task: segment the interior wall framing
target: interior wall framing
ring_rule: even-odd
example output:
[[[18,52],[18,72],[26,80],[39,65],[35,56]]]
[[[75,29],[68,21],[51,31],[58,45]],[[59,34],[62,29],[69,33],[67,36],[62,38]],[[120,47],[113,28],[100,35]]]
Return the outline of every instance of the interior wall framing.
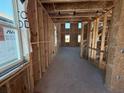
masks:
[[[42,79],[42,77],[46,71],[48,67],[52,62],[53,57],[56,55],[58,48],[58,44],[56,47],[55,44],[55,29],[54,27],[55,25],[45,9],[39,1],[40,0],[29,0],[28,9],[28,17],[30,28],[31,38],[32,52],[30,55],[30,62],[20,70],[13,75],[8,78],[0,83],[0,93],[33,93],[34,86],[35,86],[40,79]]]
[[[94,21],[92,21],[86,22],[88,23],[84,25],[84,30],[83,34],[81,34],[83,38],[82,40],[81,38],[81,45],[80,47],[82,51],[81,52],[81,57],[84,58],[88,59],[90,61],[100,69],[103,69],[101,70],[106,71],[107,57],[108,41],[108,33],[110,30],[111,22],[110,17],[108,20],[108,15],[110,15],[110,11],[112,10],[109,11],[106,13],[102,15],[97,17]]]

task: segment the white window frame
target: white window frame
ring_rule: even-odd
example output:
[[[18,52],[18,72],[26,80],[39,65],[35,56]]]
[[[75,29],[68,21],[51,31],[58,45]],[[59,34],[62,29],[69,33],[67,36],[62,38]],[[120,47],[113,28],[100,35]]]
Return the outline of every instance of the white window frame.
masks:
[[[67,34],[65,36],[65,43],[70,43],[70,36],[71,35]],[[68,36],[69,40],[67,41],[66,39]]]
[[[78,30],[82,29],[82,22],[78,22],[78,29],[80,29]],[[81,28],[79,28],[80,27],[79,24],[81,24]]]
[[[17,0],[12,0],[13,4],[12,2],[13,6],[13,10],[14,18],[14,24],[11,24],[0,20],[0,24],[1,26],[16,30],[18,35],[18,39],[17,37],[18,41],[19,47],[18,45],[19,49],[20,54],[19,52],[20,55],[20,58],[19,59],[12,62],[11,61],[9,65],[9,62],[7,65],[0,67],[0,73],[1,73],[6,70],[9,69],[9,68],[14,66],[18,64],[22,64],[20,63],[23,62],[23,51],[22,42],[21,33],[19,27],[18,21],[19,19],[17,9],[18,11],[18,5]],[[1,81],[1,77],[0,79]]]
[[[71,23],[69,22],[65,22],[65,29],[68,30],[71,28]],[[69,24],[69,28],[66,27],[66,24]]]
[[[78,38],[78,43],[81,43],[81,35],[79,33]]]

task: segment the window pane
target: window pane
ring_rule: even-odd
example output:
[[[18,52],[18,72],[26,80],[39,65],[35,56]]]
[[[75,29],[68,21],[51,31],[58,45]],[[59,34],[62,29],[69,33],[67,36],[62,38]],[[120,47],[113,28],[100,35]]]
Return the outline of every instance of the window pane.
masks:
[[[17,30],[10,27],[11,28],[4,26],[0,26],[0,72],[1,72],[17,64],[21,58],[19,44],[20,41],[18,39],[18,32]],[[4,24],[3,23],[6,25],[11,24],[9,25],[13,25],[14,21],[14,17],[13,4],[13,0],[1,0],[0,5],[0,24]]]
[[[12,0],[1,0],[0,3],[0,20],[4,21],[2,20],[6,21],[12,21],[13,23],[14,19],[13,9],[13,5]],[[8,19],[9,20],[7,20],[7,19]]]
[[[81,29],[82,27],[82,23],[80,21],[78,24],[78,29]]]
[[[65,35],[65,43],[69,43],[70,41],[70,35]]]
[[[78,43],[82,42],[81,41],[81,35],[78,35]]]
[[[56,26],[54,26],[55,32],[54,31],[55,41],[55,46],[57,46],[57,30]]]
[[[65,24],[65,29],[70,29],[70,23],[68,22],[66,23]]]
[[[5,27],[0,27],[0,68],[3,68],[1,67],[8,65],[9,64],[13,65],[11,63],[16,60],[20,59],[19,45],[18,40],[18,35],[16,30],[14,29],[9,28]],[[15,62],[14,64],[16,64]]]
[[[17,35],[17,31],[9,28],[5,28],[4,26],[4,28],[0,27],[0,38],[1,36],[0,41],[0,67],[1,65],[1,64],[6,63],[8,61],[9,61],[13,60],[18,59],[19,53],[18,55],[18,50]]]

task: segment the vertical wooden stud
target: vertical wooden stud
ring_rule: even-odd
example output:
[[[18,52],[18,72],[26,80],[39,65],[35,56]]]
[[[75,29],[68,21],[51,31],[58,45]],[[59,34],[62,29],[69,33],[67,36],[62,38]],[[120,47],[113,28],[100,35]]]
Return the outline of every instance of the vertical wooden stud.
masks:
[[[80,57],[83,57],[83,49],[84,37],[84,23],[82,23],[82,27],[81,38],[80,49],[81,49],[80,52]]]
[[[106,33],[107,21],[107,15],[104,15],[104,17],[103,28],[102,35],[101,46],[100,51],[104,51],[105,49],[105,41]],[[99,68],[101,68],[102,70],[103,66],[101,65],[105,65],[103,63],[104,52],[100,52],[100,57],[99,64]]]

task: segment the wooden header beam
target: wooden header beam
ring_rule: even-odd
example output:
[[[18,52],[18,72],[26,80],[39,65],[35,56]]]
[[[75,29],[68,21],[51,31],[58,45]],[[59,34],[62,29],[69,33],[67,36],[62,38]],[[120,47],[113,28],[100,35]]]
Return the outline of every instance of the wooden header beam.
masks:
[[[74,12],[79,13],[94,13],[95,11],[95,14],[98,10],[100,13],[103,12],[103,9],[101,8],[102,9],[98,8],[94,8],[92,9],[70,9],[66,10],[68,9],[62,10],[48,10],[48,13],[60,13],[58,12],[65,13],[70,13]]]
[[[90,18],[94,17],[94,18],[98,15],[93,14],[95,15],[87,15],[83,14],[85,15],[74,15],[76,16],[70,15],[59,15],[61,16],[57,15],[58,16],[54,15],[50,15],[51,18],[80,18],[85,17]],[[112,15],[107,15],[109,20],[111,19]]]
[[[85,22],[93,20],[92,19],[84,17],[80,17],[82,18],[52,18],[53,22],[56,23],[64,23],[68,21],[71,22],[77,22],[81,21]]]
[[[114,1],[112,0],[39,0],[43,3],[62,3],[67,2],[65,3],[72,2],[80,2],[93,1]]]
[[[51,16],[51,18],[75,18],[88,17],[96,17],[94,16],[90,16],[86,15],[88,16],[82,15],[78,15],[80,16]]]
[[[80,2],[72,3],[59,3],[55,4],[57,3],[53,4],[49,3],[51,4],[43,4],[46,9],[48,12],[48,13],[55,12],[64,12],[64,11],[68,12],[72,11],[70,12],[74,11],[77,12],[86,11],[84,12],[90,11],[88,12],[92,11],[90,12],[95,11],[100,11],[104,9],[110,9],[110,8],[113,4],[114,3],[110,1],[108,2],[82,2],[78,3]]]
[[[74,14],[76,15],[70,14],[63,14],[59,15],[55,14],[50,14],[50,17],[53,18],[70,18],[77,17],[75,18],[88,17],[94,17],[98,15],[95,13],[83,13],[81,14]]]

